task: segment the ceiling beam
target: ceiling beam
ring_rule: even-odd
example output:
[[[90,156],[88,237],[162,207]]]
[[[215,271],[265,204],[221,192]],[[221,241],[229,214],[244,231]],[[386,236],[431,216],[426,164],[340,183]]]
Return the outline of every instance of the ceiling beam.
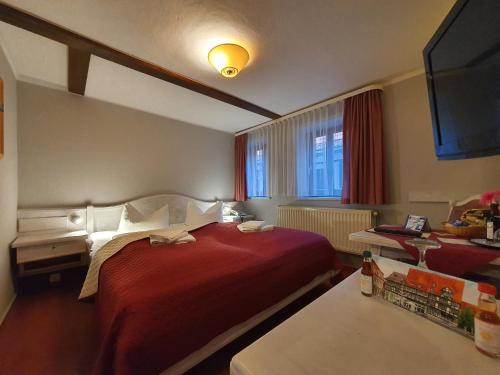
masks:
[[[71,48],[85,52],[151,76],[212,98],[272,119],[278,119],[280,115],[261,107],[175,72],[166,69],[162,67],[116,49],[55,24],[29,13],[0,2],[0,20],[7,23],[66,45]]]
[[[68,91],[77,94],[81,95],[85,95],[85,90],[87,79],[90,60],[90,53],[69,47],[68,48]]]

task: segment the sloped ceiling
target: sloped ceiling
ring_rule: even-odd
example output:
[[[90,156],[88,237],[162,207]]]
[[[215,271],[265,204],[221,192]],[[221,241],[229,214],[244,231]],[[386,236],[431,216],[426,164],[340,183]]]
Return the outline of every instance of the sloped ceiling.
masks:
[[[10,0],[5,2],[113,47],[182,74],[280,114],[285,114],[358,87],[422,67],[422,50],[455,1],[451,0],[310,0],[306,1],[284,0],[251,1],[217,0]],[[266,118],[128,69],[92,56],[86,91],[86,96],[229,132],[233,132],[264,122]],[[18,79],[67,90],[67,58],[65,46],[0,22],[0,40],[12,64]],[[224,79],[207,63],[207,54],[210,48],[223,42],[237,42],[249,50],[251,59],[247,68],[234,79]]]

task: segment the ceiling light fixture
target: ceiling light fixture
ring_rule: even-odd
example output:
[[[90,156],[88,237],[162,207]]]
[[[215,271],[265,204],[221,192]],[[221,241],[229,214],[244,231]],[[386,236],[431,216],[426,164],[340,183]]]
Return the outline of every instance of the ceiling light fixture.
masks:
[[[212,66],[223,76],[227,78],[234,78],[245,66],[248,63],[249,57],[247,50],[240,46],[235,44],[221,44],[211,49],[208,55],[208,59]]]

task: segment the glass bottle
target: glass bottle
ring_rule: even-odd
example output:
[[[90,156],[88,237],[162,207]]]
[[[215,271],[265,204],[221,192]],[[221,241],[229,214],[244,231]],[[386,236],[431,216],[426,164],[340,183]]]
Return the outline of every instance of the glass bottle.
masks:
[[[371,266],[372,255],[370,251],[363,251],[363,263],[361,273],[361,292],[363,295],[371,297],[373,293],[373,274]]]
[[[497,314],[497,306],[495,298],[496,292],[496,287],[492,285],[484,283],[481,283],[477,286],[480,293],[478,304],[478,311],[475,316],[474,324],[475,338],[475,344],[477,349],[482,353],[492,357],[500,357],[500,318]]]
[[[496,202],[492,202],[490,205],[490,211],[493,217],[494,216],[498,216],[500,213],[499,208],[499,204]]]
[[[499,228],[495,228],[495,223],[496,219],[499,215],[499,207],[498,203],[494,202],[493,201],[490,205],[490,211],[486,221],[487,235],[487,240],[491,241],[495,241],[495,231]]]

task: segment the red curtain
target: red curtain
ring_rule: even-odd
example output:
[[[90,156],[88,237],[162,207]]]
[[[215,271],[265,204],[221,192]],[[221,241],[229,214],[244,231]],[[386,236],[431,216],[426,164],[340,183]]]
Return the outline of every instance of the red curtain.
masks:
[[[343,130],[343,178],[342,203],[349,204],[369,204],[373,205],[384,204],[388,201],[387,193],[383,136],[383,121],[382,90],[371,90],[346,99],[344,105]]]
[[[247,199],[246,169],[246,159],[247,137],[246,133],[235,137],[235,201],[246,201]]]

